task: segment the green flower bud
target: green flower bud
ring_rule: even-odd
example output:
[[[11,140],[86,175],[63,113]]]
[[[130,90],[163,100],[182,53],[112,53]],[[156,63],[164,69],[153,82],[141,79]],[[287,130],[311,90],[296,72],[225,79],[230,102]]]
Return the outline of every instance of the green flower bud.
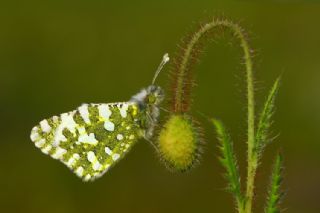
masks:
[[[174,170],[181,171],[185,171],[189,169],[193,166],[197,159],[200,142],[198,131],[200,129],[196,127],[192,118],[185,114],[173,114],[167,121],[160,132],[158,142],[158,147],[160,154],[168,167]]]

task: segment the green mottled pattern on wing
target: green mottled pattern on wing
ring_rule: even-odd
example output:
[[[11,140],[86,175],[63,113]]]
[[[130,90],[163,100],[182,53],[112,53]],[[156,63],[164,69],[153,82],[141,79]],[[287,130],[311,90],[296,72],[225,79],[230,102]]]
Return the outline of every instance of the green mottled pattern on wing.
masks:
[[[124,103],[104,104],[85,104],[81,106],[76,110],[46,119],[40,122],[40,124],[33,128],[31,134],[31,139],[35,144],[39,148],[45,153],[54,158],[59,160],[65,164],[74,172],[85,181],[92,180],[101,176],[112,166],[127,153],[132,146],[143,134],[143,130],[140,124],[142,113],[135,102],[124,102]]]

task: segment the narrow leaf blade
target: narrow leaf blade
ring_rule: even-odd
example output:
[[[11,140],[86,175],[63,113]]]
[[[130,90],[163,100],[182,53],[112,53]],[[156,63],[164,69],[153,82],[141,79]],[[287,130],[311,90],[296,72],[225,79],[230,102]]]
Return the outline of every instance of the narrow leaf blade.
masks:
[[[275,103],[275,99],[279,89],[280,80],[280,76],[274,83],[270,91],[264,106],[260,115],[257,130],[255,140],[256,140],[255,147],[258,154],[258,158],[263,150],[263,148],[272,140],[268,137],[269,131],[270,133],[270,128],[272,124],[272,117],[274,113]]]
[[[281,186],[282,180],[283,160],[281,154],[278,154],[275,161],[272,172],[271,179],[270,187],[269,189],[267,201],[265,209],[265,213],[277,213],[281,212],[280,208],[280,204],[282,197],[282,193],[280,188]]]
[[[217,120],[213,119],[212,118],[212,122],[215,127],[218,140],[219,140],[219,150],[220,148],[221,155],[219,159],[223,167],[225,168],[226,172],[225,176],[227,180],[229,183],[228,187],[227,187],[229,190],[233,195],[237,203],[237,208],[242,209],[244,205],[244,200],[243,196],[241,192],[241,186],[240,177],[237,164],[237,161],[233,151],[233,144],[230,136],[221,122]]]

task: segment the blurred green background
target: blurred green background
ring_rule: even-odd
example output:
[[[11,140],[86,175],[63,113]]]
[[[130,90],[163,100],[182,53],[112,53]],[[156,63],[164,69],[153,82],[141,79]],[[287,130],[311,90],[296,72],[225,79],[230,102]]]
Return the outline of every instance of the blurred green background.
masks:
[[[84,183],[60,163],[44,155],[31,143],[29,136],[31,128],[42,119],[71,110],[85,102],[109,102],[124,101],[150,83],[155,70],[164,52],[174,53],[181,38],[195,27],[198,22],[212,16],[223,15],[239,22],[249,31],[251,45],[255,50],[255,66],[257,93],[257,107],[261,107],[263,99],[276,77],[283,72],[283,81],[277,101],[277,111],[274,118],[274,135],[279,135],[273,144],[267,148],[257,178],[256,212],[261,212],[275,152],[281,148],[285,158],[285,187],[287,195],[282,206],[289,212],[320,212],[320,69],[320,4],[315,1],[231,1],[219,0],[175,1],[105,1],[101,0],[83,1],[31,1],[1,1],[0,6],[0,101],[1,132],[0,151],[0,212],[66,212],[70,213],[95,212],[233,212],[233,199],[223,190],[226,184],[221,174],[223,170],[217,160],[217,145],[212,126],[204,122],[207,144],[200,164],[188,174],[175,174],[167,171],[148,142],[141,140],[127,157],[102,178],[92,183]],[[245,172],[245,154],[246,122],[244,69],[240,62],[240,49],[225,38],[209,45],[197,69],[198,86],[195,90],[194,109],[223,120],[232,133],[243,179]],[[167,75],[164,71],[157,82],[164,87],[167,83]]]

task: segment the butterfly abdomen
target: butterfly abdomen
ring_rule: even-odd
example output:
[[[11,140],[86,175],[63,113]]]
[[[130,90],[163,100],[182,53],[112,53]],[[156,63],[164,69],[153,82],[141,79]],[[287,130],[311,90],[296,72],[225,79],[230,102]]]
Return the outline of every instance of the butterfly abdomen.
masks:
[[[116,161],[124,156],[141,135],[142,130],[139,122],[141,114],[138,106],[134,103],[129,102],[127,103],[103,104],[85,104],[81,106],[76,110],[46,119],[40,122],[37,126],[32,129],[31,135],[31,139],[35,144],[39,148],[45,153],[54,158],[59,160],[65,164],[80,177],[87,181],[98,177],[104,174]]]

